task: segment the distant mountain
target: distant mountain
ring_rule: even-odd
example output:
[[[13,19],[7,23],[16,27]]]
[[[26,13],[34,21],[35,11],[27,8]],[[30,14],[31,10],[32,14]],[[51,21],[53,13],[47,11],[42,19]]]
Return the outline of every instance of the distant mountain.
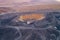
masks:
[[[49,4],[45,5],[37,5],[25,6],[19,7],[15,7],[16,11],[20,12],[24,12],[28,11],[26,12],[31,11],[42,10],[60,10],[60,4]]]
[[[0,13],[5,13],[10,12],[14,12],[14,9],[9,7],[0,7]]]

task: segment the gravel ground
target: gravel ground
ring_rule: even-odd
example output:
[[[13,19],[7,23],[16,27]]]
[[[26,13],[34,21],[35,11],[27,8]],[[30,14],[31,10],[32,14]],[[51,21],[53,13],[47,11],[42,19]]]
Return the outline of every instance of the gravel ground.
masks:
[[[30,14],[35,13],[41,13],[39,12],[25,12],[19,13],[15,12],[17,13],[10,13],[0,14],[0,40],[60,40],[60,12],[44,12],[42,13],[46,16],[45,17],[43,20],[39,20],[38,22],[38,20],[33,22],[30,24],[26,24],[27,20],[26,22],[18,21],[18,17],[21,15],[27,14],[30,13]]]

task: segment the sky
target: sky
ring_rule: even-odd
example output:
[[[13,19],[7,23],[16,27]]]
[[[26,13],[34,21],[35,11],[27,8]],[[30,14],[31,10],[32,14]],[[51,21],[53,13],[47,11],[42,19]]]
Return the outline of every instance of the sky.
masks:
[[[60,0],[0,0],[0,3],[17,3],[28,2],[59,2]]]
[[[10,5],[11,4],[15,4],[13,5],[18,4],[25,4],[23,3],[27,4],[31,3],[30,4],[34,3],[38,4],[37,3],[41,4],[42,3],[46,4],[45,3],[49,4],[47,3],[59,3],[60,5],[60,0],[0,0],[0,5],[6,4]]]

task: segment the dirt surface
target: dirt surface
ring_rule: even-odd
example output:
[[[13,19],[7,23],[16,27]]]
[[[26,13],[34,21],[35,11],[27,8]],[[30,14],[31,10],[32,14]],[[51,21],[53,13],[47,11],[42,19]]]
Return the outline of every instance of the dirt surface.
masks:
[[[30,11],[41,10],[49,9],[54,10],[59,10],[60,8],[60,3],[59,5],[55,4],[51,4],[53,5],[40,5],[28,6],[16,7],[16,9],[15,7],[16,11],[21,12]]]

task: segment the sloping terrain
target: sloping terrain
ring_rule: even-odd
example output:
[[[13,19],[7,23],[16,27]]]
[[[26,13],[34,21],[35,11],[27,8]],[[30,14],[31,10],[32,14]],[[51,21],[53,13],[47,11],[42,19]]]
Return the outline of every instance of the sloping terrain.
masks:
[[[53,10],[59,10],[60,8],[60,4],[52,4],[48,5],[38,5],[26,6],[16,7],[15,9],[19,12],[30,11],[40,10],[44,10],[48,9]]]
[[[44,19],[40,21],[36,21],[31,24],[26,24],[26,22],[22,22],[20,21],[16,22],[17,20],[18,19],[14,19],[17,17],[18,18],[17,14],[18,14],[19,16],[23,14],[16,13],[13,14],[13,13],[10,14],[0,15],[1,16],[0,19],[0,40],[51,40],[49,39],[54,40],[60,40],[60,28],[59,30],[60,26],[60,12],[48,12],[50,13],[46,13],[45,17],[46,15],[45,19]],[[26,13],[27,13],[27,12],[26,11]],[[28,11],[28,13],[29,13],[29,12]],[[33,13],[33,12],[32,11],[32,13]]]

